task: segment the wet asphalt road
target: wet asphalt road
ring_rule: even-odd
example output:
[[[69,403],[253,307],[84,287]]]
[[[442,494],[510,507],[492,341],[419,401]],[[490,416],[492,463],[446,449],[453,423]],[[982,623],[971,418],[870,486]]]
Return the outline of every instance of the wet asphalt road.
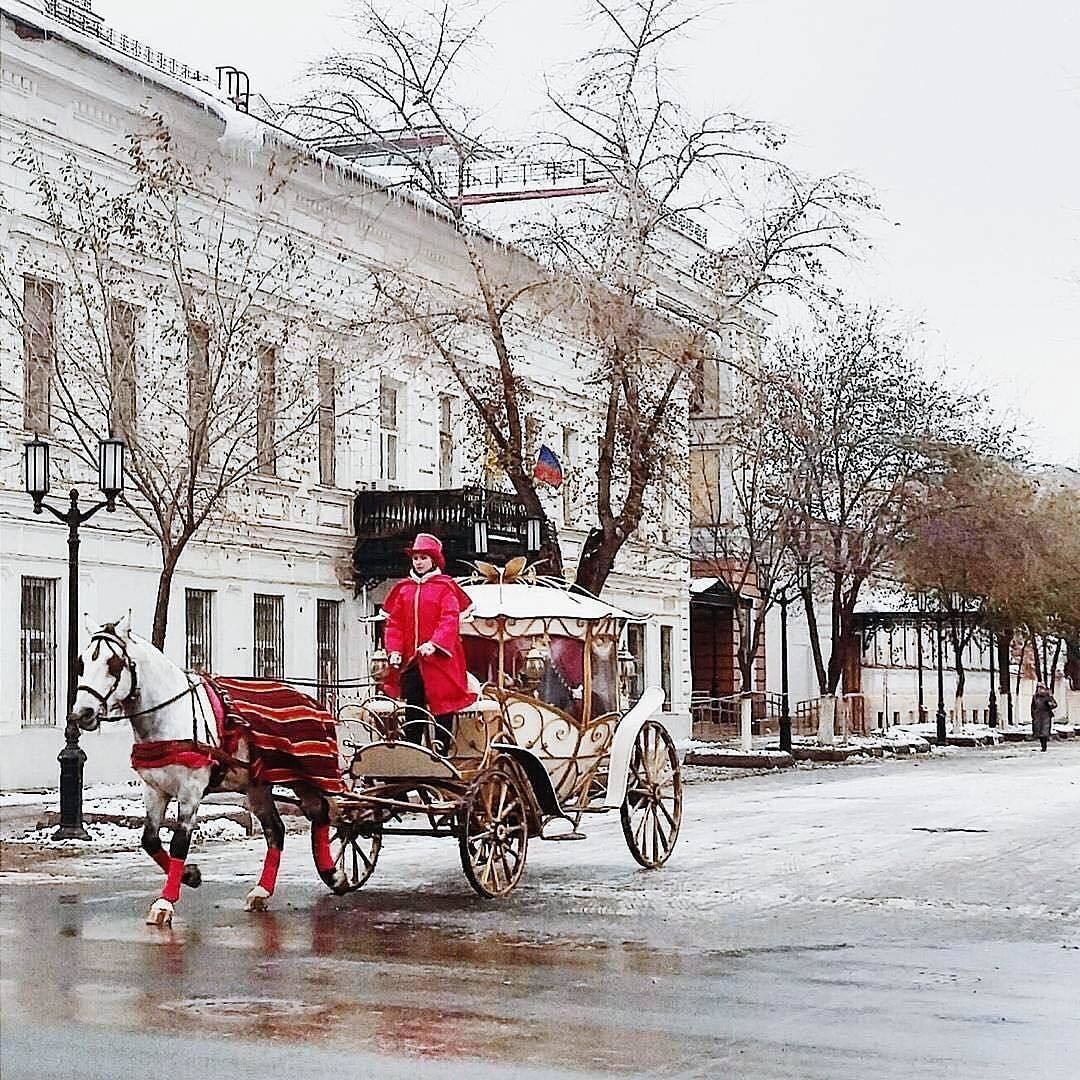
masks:
[[[615,816],[592,819],[586,842],[532,845],[525,881],[507,902],[482,902],[469,893],[451,842],[389,840],[375,875],[362,892],[339,900],[322,891],[309,869],[304,835],[290,834],[273,912],[250,916],[240,903],[262,857],[256,842],[211,846],[197,854],[205,885],[184,893],[173,930],[147,928],[141,920],[158,884],[153,866],[131,855],[70,859],[0,877],[0,1063],[4,1080],[226,1077],[232,1078],[653,1076],[804,1080],[945,1077],[967,1080],[1076,1080],[1080,1071],[1080,745],[1065,743],[1043,757],[1021,748],[957,754],[940,761],[875,764],[689,785],[681,843],[667,869],[649,874],[630,861]]]

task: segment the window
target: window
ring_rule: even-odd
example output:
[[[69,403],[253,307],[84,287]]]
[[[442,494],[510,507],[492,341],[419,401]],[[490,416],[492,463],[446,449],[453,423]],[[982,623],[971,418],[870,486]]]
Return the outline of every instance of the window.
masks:
[[[282,595],[254,594],[253,670],[253,675],[258,678],[279,679],[284,678],[284,599]]]
[[[576,481],[575,469],[578,453],[578,437],[576,431],[569,427],[564,427],[562,434],[562,463],[564,471],[564,481],[562,489],[563,518],[564,524],[574,521],[574,501],[572,487]]]
[[[440,395],[439,400],[439,484],[442,489],[451,488],[453,479],[453,398],[447,395]]]
[[[335,373],[332,361],[327,358],[320,358],[318,368],[318,402],[319,483],[324,486],[334,487],[336,483],[336,424]]]
[[[276,439],[275,416],[276,409],[275,392],[276,368],[276,351],[273,346],[265,345],[259,349],[258,364],[256,406],[256,444],[258,471],[261,475],[272,476],[276,475]]]
[[[39,435],[49,433],[51,425],[51,387],[55,366],[55,346],[54,327],[56,288],[55,284],[24,276],[23,289],[24,395],[24,428]]]
[[[110,306],[111,395],[110,422],[112,432],[126,438],[133,432],[136,418],[137,398],[136,339],[137,334],[138,312],[134,306],[125,302],[115,301]]]
[[[214,591],[188,588],[186,592],[186,664],[187,670],[200,671],[211,671],[213,664],[213,641],[212,636]]]
[[[318,699],[331,714],[337,714],[337,687],[339,667],[339,626],[341,601],[318,599],[317,604],[317,663]]]
[[[644,690],[646,671],[646,650],[645,627],[640,623],[629,623],[626,630],[626,639],[627,649],[635,660],[635,674],[628,687],[630,704],[636,702],[641,696]]]
[[[208,455],[209,387],[209,327],[205,324],[195,322],[188,325],[188,420],[190,452],[192,464],[196,469],[207,463]]]
[[[55,578],[22,577],[21,604],[22,718],[22,727],[56,726],[56,657]]]
[[[399,388],[383,380],[380,384],[380,408],[379,415],[380,427],[379,464],[380,468],[379,475],[381,480],[394,481],[398,480],[398,463],[400,432],[399,427]]]
[[[665,696],[662,708],[669,713],[672,709],[673,681],[673,628],[669,625],[660,625],[660,672],[662,688]]]

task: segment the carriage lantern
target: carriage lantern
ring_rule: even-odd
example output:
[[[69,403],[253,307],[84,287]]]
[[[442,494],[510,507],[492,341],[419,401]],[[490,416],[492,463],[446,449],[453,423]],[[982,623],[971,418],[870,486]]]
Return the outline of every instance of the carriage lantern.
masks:
[[[637,666],[635,657],[625,646],[618,654],[619,671],[623,684],[625,693],[629,696],[629,688],[637,673]]]
[[[523,681],[530,689],[535,690],[544,674],[548,659],[546,652],[540,645],[534,643],[525,656],[522,672]]]
[[[371,656],[369,669],[371,677],[375,682],[380,683],[384,680],[389,670],[389,661],[387,651],[380,647],[373,652]]]

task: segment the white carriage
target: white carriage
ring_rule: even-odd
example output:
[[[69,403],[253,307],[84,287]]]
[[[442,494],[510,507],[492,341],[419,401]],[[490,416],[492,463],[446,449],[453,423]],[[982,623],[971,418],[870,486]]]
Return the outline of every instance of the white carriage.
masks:
[[[381,696],[340,710],[338,735],[348,792],[334,799],[334,853],[353,890],[360,887],[374,871],[383,837],[399,834],[448,836],[457,839],[464,873],[476,892],[485,897],[507,896],[523,875],[529,839],[580,840],[584,815],[618,810],[630,854],[645,868],[661,867],[672,853],[681,822],[682,794],[679,757],[661,711],[663,691],[649,686],[631,706],[627,700],[634,660],[618,648],[629,615],[599,600],[558,585],[502,575],[498,581],[463,584],[473,606],[471,619],[461,626],[468,668],[478,696],[474,704],[456,714],[451,731],[441,730],[433,717]]]

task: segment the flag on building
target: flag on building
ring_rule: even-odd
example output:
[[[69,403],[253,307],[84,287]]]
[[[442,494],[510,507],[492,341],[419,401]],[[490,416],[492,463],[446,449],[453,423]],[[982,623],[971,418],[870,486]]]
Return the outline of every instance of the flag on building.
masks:
[[[557,489],[563,482],[563,470],[558,458],[548,446],[542,445],[539,450],[538,457],[533,470],[533,477]]]

